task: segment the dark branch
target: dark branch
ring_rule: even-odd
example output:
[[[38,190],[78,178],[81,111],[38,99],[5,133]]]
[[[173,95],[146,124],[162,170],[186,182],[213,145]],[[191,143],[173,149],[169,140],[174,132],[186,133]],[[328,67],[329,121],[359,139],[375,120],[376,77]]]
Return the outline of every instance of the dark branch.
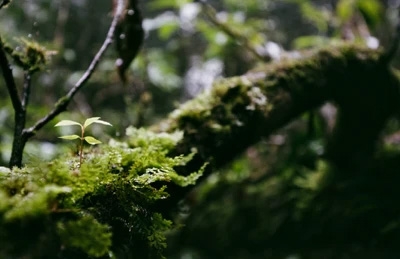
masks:
[[[0,36],[0,66],[3,73],[3,78],[4,78],[7,89],[10,95],[10,99],[11,99],[14,110],[17,113],[21,112],[23,109],[21,102],[12,72],[12,70],[5,53],[4,48],[4,44]]]
[[[48,113],[45,117],[36,122],[36,124],[28,129],[24,130],[24,134],[28,137],[30,137],[34,135],[36,131],[40,129],[62,112],[65,111],[68,105],[71,101],[74,96],[90,78],[94,72],[100,60],[109,46],[112,42],[114,33],[117,23],[121,16],[124,9],[124,0],[118,0],[118,4],[111,24],[109,29],[105,40],[84,74],[67,94],[59,99],[54,109]]]

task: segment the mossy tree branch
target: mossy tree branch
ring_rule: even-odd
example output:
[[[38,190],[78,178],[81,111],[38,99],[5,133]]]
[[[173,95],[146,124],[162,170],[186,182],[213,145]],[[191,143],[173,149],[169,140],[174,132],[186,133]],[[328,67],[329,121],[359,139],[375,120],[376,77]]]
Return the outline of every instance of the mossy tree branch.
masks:
[[[181,129],[184,133],[183,141],[176,147],[176,153],[188,153],[195,148],[198,152],[194,159],[181,173],[186,174],[208,162],[209,166],[203,175],[203,179],[216,168],[220,167],[230,161],[248,147],[272,133],[305,112],[316,108],[328,101],[332,101],[338,106],[339,112],[334,132],[326,147],[328,159],[347,172],[362,165],[367,166],[372,157],[378,136],[387,119],[397,111],[400,102],[398,81],[392,73],[381,51],[349,45],[331,47],[311,53],[299,60],[290,60],[266,65],[242,76],[216,81],[212,90],[185,104],[170,115],[168,119],[156,126],[155,130],[169,132]],[[193,187],[181,188],[169,186],[171,197],[168,202],[156,205],[161,208],[167,213]]]

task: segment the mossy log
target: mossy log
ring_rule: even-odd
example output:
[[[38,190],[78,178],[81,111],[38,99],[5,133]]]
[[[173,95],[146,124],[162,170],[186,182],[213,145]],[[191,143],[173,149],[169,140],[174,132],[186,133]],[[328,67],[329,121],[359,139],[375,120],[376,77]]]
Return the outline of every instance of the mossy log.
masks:
[[[284,60],[259,67],[241,76],[219,80],[215,82],[211,90],[184,104],[176,110],[164,121],[153,128],[159,131],[171,132],[178,130],[184,131],[184,138],[176,148],[175,153],[184,154],[196,149],[198,153],[188,167],[183,168],[181,174],[186,174],[206,163],[210,164],[203,175],[203,179],[215,169],[227,163],[251,145],[274,132],[302,114],[316,108],[329,101],[334,103],[339,108],[335,127],[326,147],[326,158],[345,172],[367,165],[374,152],[376,141],[388,118],[399,112],[399,82],[392,72],[383,52],[353,45],[339,45],[325,48],[305,54],[300,58]],[[159,205],[168,211],[192,186],[185,189],[169,186],[169,192],[172,196],[169,201]]]

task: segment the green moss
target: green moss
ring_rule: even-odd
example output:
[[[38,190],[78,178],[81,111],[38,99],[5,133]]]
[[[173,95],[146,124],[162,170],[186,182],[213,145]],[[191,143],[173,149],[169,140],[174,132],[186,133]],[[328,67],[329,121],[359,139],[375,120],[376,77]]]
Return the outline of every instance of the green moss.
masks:
[[[19,41],[20,46],[14,48],[7,44],[5,44],[5,49],[11,56],[16,64],[26,71],[32,73],[43,69],[47,63],[50,57],[55,52],[46,50],[43,46],[38,43],[34,41],[25,39],[26,38],[20,38]]]
[[[111,253],[119,258],[128,253],[139,258],[162,258],[162,252],[166,245],[164,235],[166,231],[173,227],[171,222],[167,220],[153,208],[155,202],[166,199],[169,195],[166,185],[173,183],[179,186],[185,186],[195,183],[203,170],[185,176],[179,175],[175,168],[182,166],[189,162],[195,154],[172,156],[168,155],[182,137],[182,133],[166,134],[156,134],[147,131],[129,128],[127,142],[123,143],[112,140],[110,144],[86,154],[85,163],[79,168],[75,166],[76,157],[66,156],[47,163],[28,165],[21,169],[15,168],[10,172],[6,172],[0,176],[0,244],[0,257],[16,257],[32,255],[37,258],[78,258],[100,257]],[[47,250],[42,247],[50,246],[55,248]],[[24,232],[31,233],[26,236],[20,235]],[[35,239],[31,236],[41,236]]]
[[[100,224],[96,219],[91,216],[84,216],[77,220],[72,220],[64,222],[58,222],[57,227],[57,231],[60,237],[63,246],[78,248],[83,250],[87,255],[95,257],[99,257],[107,253],[111,246],[111,236],[110,227],[106,225]]]

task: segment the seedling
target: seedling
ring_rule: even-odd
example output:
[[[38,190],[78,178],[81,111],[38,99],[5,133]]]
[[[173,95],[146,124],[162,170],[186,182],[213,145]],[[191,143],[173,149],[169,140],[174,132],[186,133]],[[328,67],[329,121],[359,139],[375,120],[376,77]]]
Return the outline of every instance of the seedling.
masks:
[[[83,157],[83,145],[85,140],[89,145],[94,145],[102,143],[102,142],[92,136],[85,136],[85,129],[90,125],[94,123],[101,124],[109,126],[113,126],[110,123],[99,119],[101,118],[99,117],[92,117],[85,120],[84,124],[79,123],[75,121],[69,120],[63,120],[59,122],[55,125],[55,127],[62,126],[69,126],[76,125],[81,127],[81,134],[80,136],[75,134],[71,135],[60,136],[59,138],[70,140],[80,139],[79,154],[80,161],[79,163],[79,167],[82,163]]]

